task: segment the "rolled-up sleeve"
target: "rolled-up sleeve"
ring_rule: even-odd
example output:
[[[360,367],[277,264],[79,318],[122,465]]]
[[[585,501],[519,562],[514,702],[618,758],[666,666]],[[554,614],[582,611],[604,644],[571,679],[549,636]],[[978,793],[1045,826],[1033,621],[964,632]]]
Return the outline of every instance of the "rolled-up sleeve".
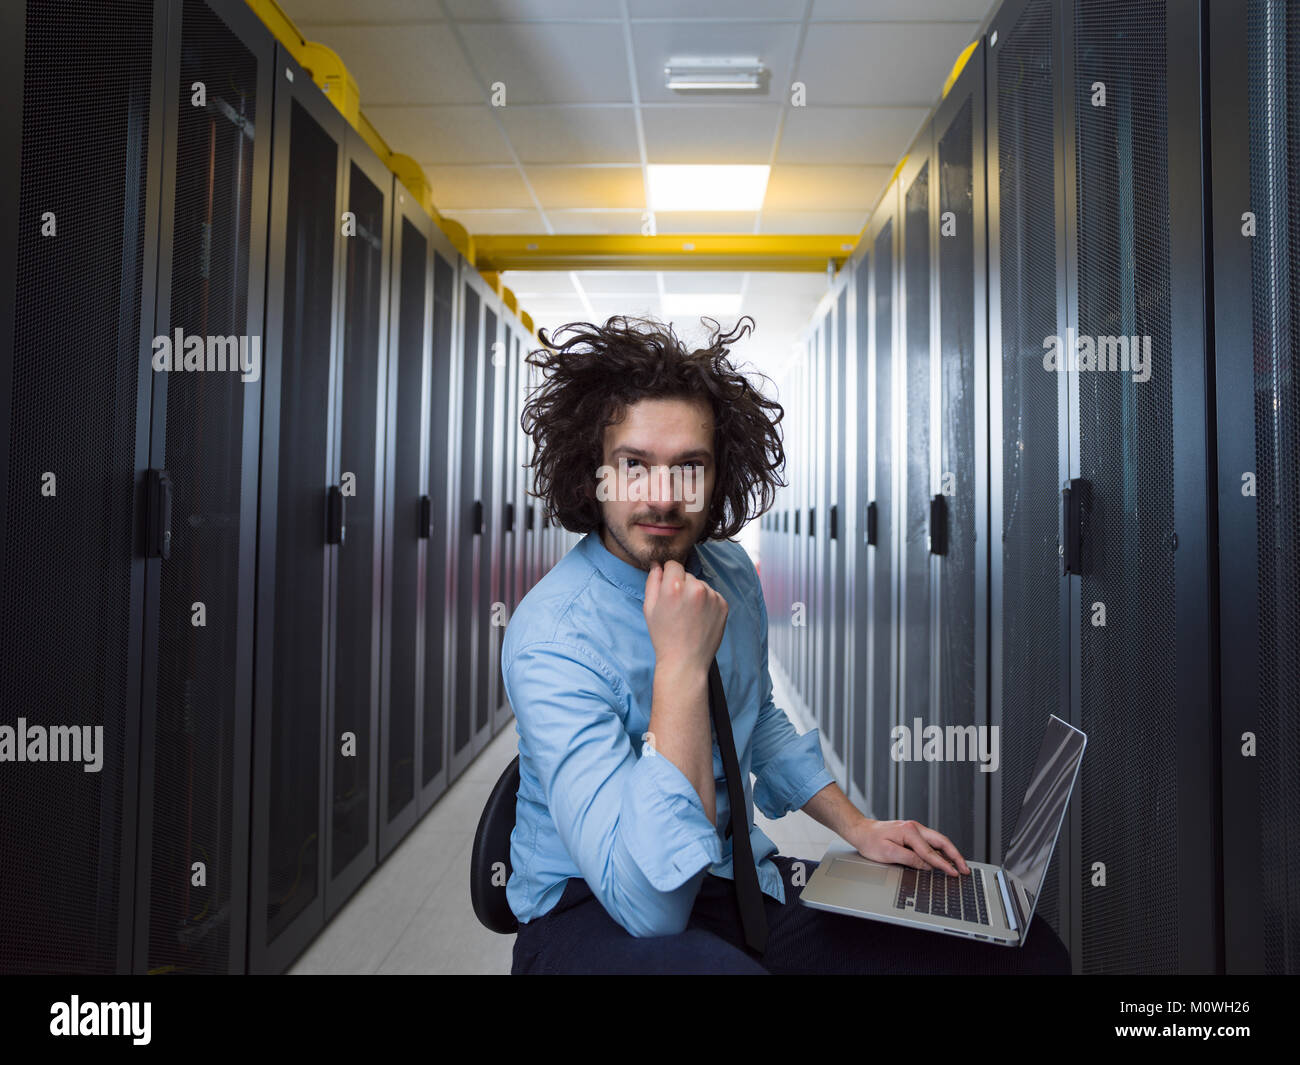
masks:
[[[761,591],[755,580],[755,608],[760,619],[760,709],[752,740],[752,767],[756,780],[753,794],[755,806],[769,819],[778,819],[793,809],[800,809],[816,794],[835,780],[825,766],[821,748],[819,731],[815,728],[803,734],[798,733],[784,711],[774,705],[768,657],[768,619]]]
[[[721,860],[721,843],[692,784],[670,760],[648,748],[638,757],[618,711],[618,683],[604,664],[577,645],[557,641],[531,643],[510,656],[503,666],[503,676],[522,742],[544,794],[558,834],[589,887],[613,919],[635,937],[671,935],[684,930],[708,866]]]

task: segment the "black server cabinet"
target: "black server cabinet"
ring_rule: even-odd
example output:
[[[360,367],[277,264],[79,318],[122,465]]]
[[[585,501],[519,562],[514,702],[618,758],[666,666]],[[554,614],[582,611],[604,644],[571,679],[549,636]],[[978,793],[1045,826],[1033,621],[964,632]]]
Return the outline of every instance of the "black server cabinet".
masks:
[[[869,240],[861,239],[848,267],[852,272],[848,313],[851,329],[846,366],[845,393],[849,411],[846,424],[845,449],[847,460],[846,478],[848,497],[845,502],[846,535],[845,554],[848,571],[845,646],[849,690],[846,698],[845,779],[844,790],[854,804],[863,810],[871,809],[866,777],[866,754],[870,704],[868,679],[867,630],[869,551],[869,455],[875,419],[871,405],[869,365],[871,256]]]
[[[808,531],[811,554],[809,593],[809,636],[808,682],[811,717],[823,736],[828,735],[826,716],[829,681],[826,654],[828,642],[826,608],[827,594],[827,576],[826,511],[828,504],[829,439],[827,435],[828,411],[828,347],[831,311],[827,307],[811,336],[809,429],[811,497],[808,514]]]
[[[511,714],[501,677],[500,660],[501,646],[511,607],[509,600],[509,535],[510,434],[510,377],[516,325],[504,301],[499,301],[496,306],[500,317],[498,339],[493,346],[492,369],[494,408],[491,496],[493,501],[492,546],[493,561],[490,586],[487,634],[489,651],[487,666],[490,678],[488,715],[491,734],[495,735],[510,718]]]
[[[348,512],[338,462],[341,295],[345,241],[347,129],[344,119],[285,50],[277,47],[267,274],[268,278],[259,524],[249,956],[250,972],[278,972],[286,968],[325,921],[328,843],[333,824],[330,786],[336,745],[329,737],[334,686],[332,619],[338,548],[347,535]],[[374,498],[374,482],[365,487],[366,498]]]
[[[1072,954],[1083,972],[1202,972],[1220,965],[1217,803],[1213,787],[1217,758],[1210,619],[1209,462],[1203,230],[1200,11],[1176,0],[1146,0],[1117,7],[1101,0],[1075,0],[1064,23],[1065,147],[1069,327],[1080,340],[1080,370],[1069,375],[1071,500],[1083,503],[1077,528],[1071,518],[1063,546],[1072,573],[1070,595],[1071,690],[1075,721],[1089,737],[1073,817],[1077,835],[1070,861],[1080,903],[1073,907]],[[1157,901],[1142,886],[1154,879],[1176,887]],[[1095,338],[1097,370],[1087,369],[1085,338]],[[1119,337],[1130,338],[1127,373]]]
[[[426,574],[420,778],[420,810],[422,815],[445,790],[448,783],[449,708],[454,674],[451,652],[455,621],[453,565],[455,543],[455,490],[454,467],[459,458],[458,424],[455,417],[456,385],[457,252],[437,226],[427,233],[432,250],[431,267],[433,303],[427,493],[432,503],[426,556]]]
[[[1062,483],[1067,474],[1065,376],[1044,367],[1044,338],[1066,335],[1063,143],[1059,5],[1053,0],[1007,0],[987,33],[986,154],[988,224],[990,487],[990,718],[999,735],[1001,766],[990,785],[989,844],[992,862],[1003,860],[1050,713],[1069,720],[1067,607],[1058,529]],[[1064,879],[1073,836],[1067,816],[1035,910],[1070,947],[1069,882]]]
[[[340,489],[344,498],[345,532],[334,553],[335,576],[331,647],[334,690],[327,732],[329,737],[326,919],[334,913],[376,864],[380,663],[384,494],[384,443],[387,406],[387,339],[391,173],[351,128],[345,139],[343,249],[340,260],[339,386],[334,405]]]
[[[1279,974],[1300,972],[1300,845],[1293,827],[1300,823],[1300,797],[1295,768],[1300,762],[1300,607],[1300,549],[1295,542],[1300,521],[1300,395],[1295,338],[1297,310],[1297,147],[1300,143],[1300,96],[1294,71],[1300,67],[1300,25],[1294,5],[1275,0],[1249,0],[1244,17],[1240,3],[1213,3],[1209,6],[1211,142],[1219,550],[1224,943],[1226,971]]]
[[[453,568],[455,607],[452,637],[454,664],[449,779],[453,781],[488,741],[487,642],[482,635],[488,623],[486,596],[490,578],[491,548],[487,538],[490,498],[483,491],[484,482],[490,485],[491,439],[488,429],[491,388],[491,344],[496,338],[496,316],[489,306],[492,292],[471,265],[462,259],[459,279],[462,307],[458,320],[460,327],[457,384],[458,396],[456,446],[459,456],[456,483],[457,506],[453,514]]]
[[[892,753],[899,681],[898,670],[899,629],[895,624],[898,608],[898,466],[896,394],[902,381],[898,351],[898,286],[899,184],[894,181],[886,191],[865,233],[871,257],[870,316],[866,369],[871,426],[866,454],[865,509],[862,517],[865,541],[865,590],[855,607],[859,614],[856,626],[861,636],[861,656],[867,667],[861,702],[862,746],[855,751],[856,775],[868,799],[870,817],[889,820],[897,816],[898,764]]]
[[[431,376],[433,301],[431,219],[400,184],[394,187],[391,256],[388,387],[385,456],[385,493],[382,660],[380,713],[379,858],[384,859],[414,824],[419,814],[418,782],[422,777],[425,666],[426,628],[429,623],[427,592],[428,546],[436,513],[429,487],[430,432],[429,391]]]
[[[933,650],[931,589],[934,581],[930,518],[932,494],[931,423],[935,409],[931,319],[932,201],[935,184],[931,154],[932,125],[929,121],[914,143],[900,175],[899,292],[899,377],[895,410],[902,430],[895,436],[903,451],[899,459],[900,482],[899,507],[899,681],[896,725],[905,730],[898,746],[910,745],[906,758],[897,761],[899,816],[936,825],[935,797],[939,763],[928,759],[915,734],[936,723],[932,688]]]
[[[930,549],[935,558],[932,593],[932,705],[935,724],[963,740],[939,766],[934,807],[936,827],[951,839],[964,856],[987,859],[987,798],[989,774],[980,769],[980,757],[994,749],[979,745],[979,734],[988,735],[987,678],[987,383],[984,178],[984,51],[978,47],[934,115],[932,157],[936,190],[932,198],[931,249],[934,277],[931,325],[935,380],[931,449]]]
[[[141,737],[141,762],[134,968],[153,973],[243,972],[246,946],[254,589],[262,374],[268,348],[262,335],[272,122],[273,39],[243,3],[185,0],[172,4],[167,61],[163,170],[151,451],[151,467],[165,471],[170,485],[170,540],[164,557],[147,562]]]
[[[523,407],[527,400],[528,367],[526,361],[532,339],[528,333],[521,330],[512,366],[513,388],[513,410],[509,428],[514,441],[514,458],[511,470],[513,489],[513,570],[512,615],[531,586],[528,561],[532,535],[530,516],[531,501],[527,494],[528,481],[526,464],[529,460],[528,449],[529,441],[520,424]]]
[[[828,648],[827,657],[827,719],[829,723],[828,739],[839,763],[840,779],[845,779],[847,719],[851,695],[845,651],[848,622],[846,615],[847,573],[846,550],[846,414],[846,363],[848,355],[849,302],[852,274],[848,269],[841,271],[834,294],[834,328],[828,354],[831,383],[829,390],[828,434],[829,482],[830,501],[827,510],[828,595],[826,607]]]
[[[11,765],[0,778],[0,833],[7,857],[0,872],[0,970],[23,972],[127,973],[132,965],[140,688],[146,566],[144,505],[150,460],[151,365],[163,146],[166,4],[146,0],[101,6],[35,0],[5,5],[0,18],[0,48],[10,104],[0,122],[6,201],[19,206],[6,225],[0,282],[0,327],[13,342],[0,345],[0,616],[3,621],[3,723],[10,728],[72,726],[101,731],[94,773],[70,763]],[[34,811],[58,809],[55,819]]]

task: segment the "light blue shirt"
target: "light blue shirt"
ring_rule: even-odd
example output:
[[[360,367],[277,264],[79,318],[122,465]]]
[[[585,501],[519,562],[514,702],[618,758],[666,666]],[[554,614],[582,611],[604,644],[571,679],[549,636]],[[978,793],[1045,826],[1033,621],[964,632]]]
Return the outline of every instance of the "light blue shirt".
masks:
[[[508,903],[521,923],[543,915],[557,904],[569,877],[582,877],[613,919],[635,937],[660,936],[684,931],[706,873],[733,879],[728,796],[716,733],[713,748],[717,825],[710,823],[694,786],[670,760],[643,743],[651,712],[655,654],[643,613],[646,572],[608,552],[597,533],[589,533],[527,593],[510,621],[502,646],[502,678],[516,718],[521,777],[510,853],[512,872],[506,887]],[[833,780],[824,763],[817,729],[800,735],[773,699],[768,664],[768,622],[758,577],[745,549],[733,541],[711,541],[694,545],[686,568],[725,597],[729,615],[716,657],[726,694],[746,798],[745,818],[762,891],[784,903],[783,879],[770,857],[777,847],[753,822],[753,805],[773,820],[801,807]]]

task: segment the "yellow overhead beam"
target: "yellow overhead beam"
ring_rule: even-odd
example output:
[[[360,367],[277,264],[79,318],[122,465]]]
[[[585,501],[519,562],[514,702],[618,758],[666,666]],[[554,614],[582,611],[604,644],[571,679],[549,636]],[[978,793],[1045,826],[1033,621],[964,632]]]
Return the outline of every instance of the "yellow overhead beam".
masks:
[[[475,235],[475,263],[480,271],[597,269],[634,270],[733,270],[825,273],[829,259],[838,266],[850,256],[856,240],[856,235],[759,235],[725,234],[640,236],[628,235],[502,235]]]
[[[969,44],[959,55],[943,86],[942,97],[946,97],[972,55],[979,43],[978,39]]]

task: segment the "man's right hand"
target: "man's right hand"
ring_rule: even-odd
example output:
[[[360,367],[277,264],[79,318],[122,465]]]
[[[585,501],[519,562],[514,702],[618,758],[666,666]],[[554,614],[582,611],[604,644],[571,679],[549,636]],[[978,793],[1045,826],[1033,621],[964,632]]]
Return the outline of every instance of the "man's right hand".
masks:
[[[665,564],[654,563],[646,579],[644,611],[649,632],[655,651],[657,665],[671,665],[676,668],[708,670],[719,646],[725,629],[728,607],[725,598],[703,581],[688,573],[680,562],[671,560]]]

